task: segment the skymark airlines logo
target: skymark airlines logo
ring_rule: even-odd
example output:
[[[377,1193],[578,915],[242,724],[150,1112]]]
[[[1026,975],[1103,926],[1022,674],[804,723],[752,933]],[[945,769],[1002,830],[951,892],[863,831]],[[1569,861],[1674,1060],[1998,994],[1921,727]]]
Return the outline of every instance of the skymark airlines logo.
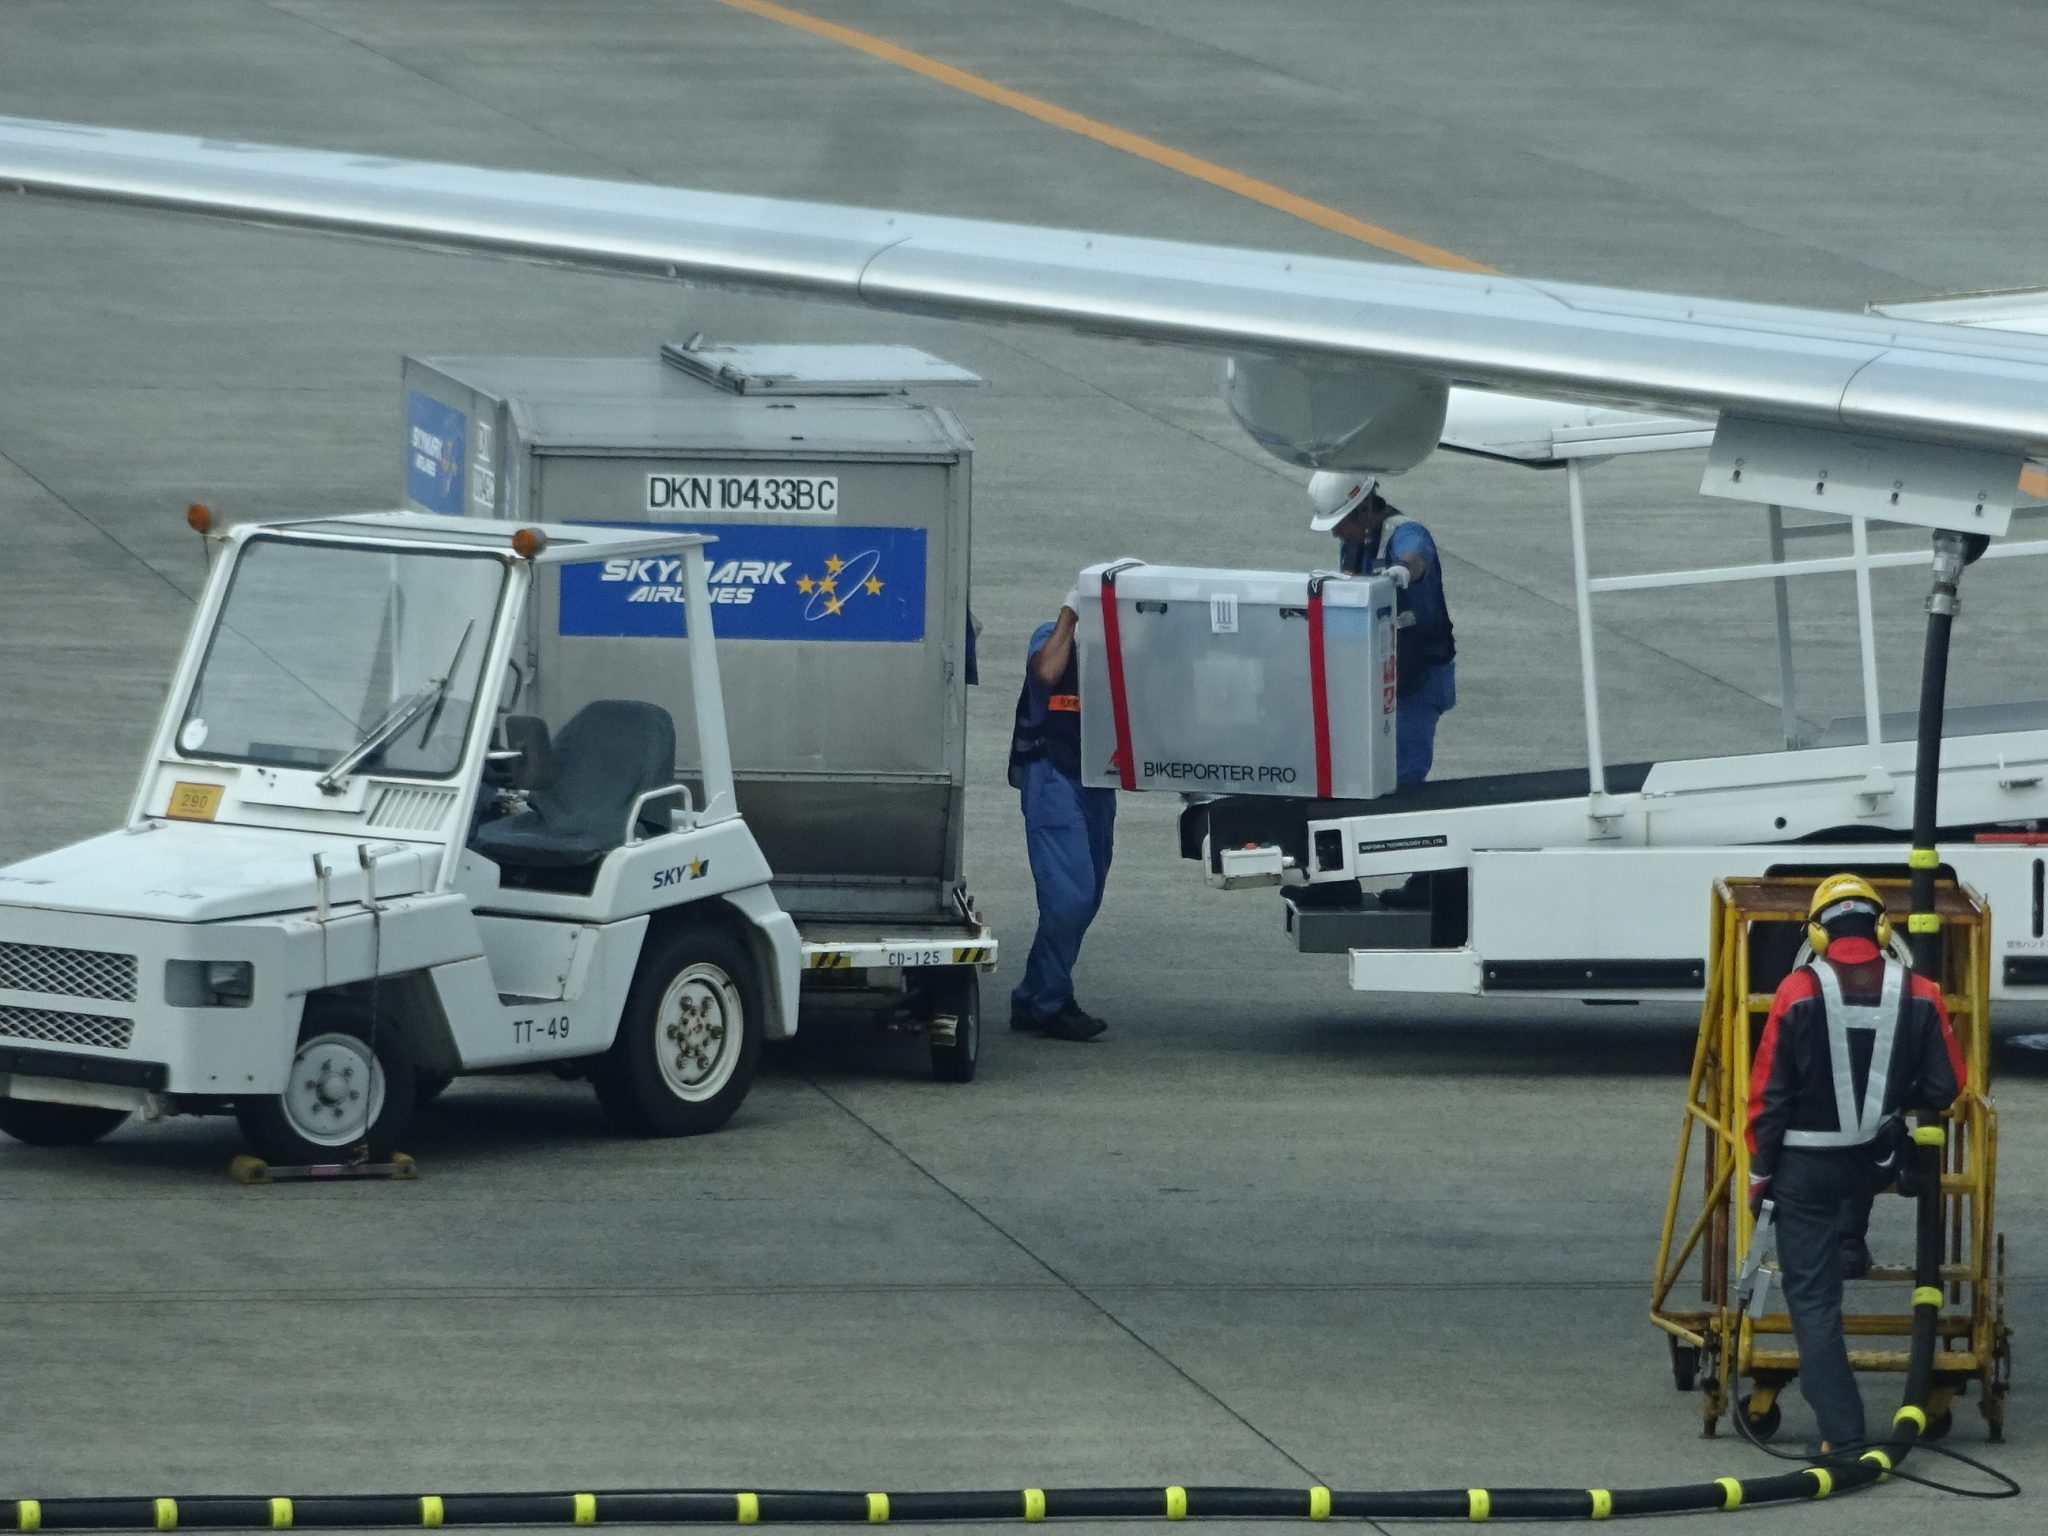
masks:
[[[720,638],[903,642],[925,638],[927,541],[925,530],[916,528],[728,524],[676,529],[710,535],[717,540],[704,551],[715,629]],[[686,632],[684,558],[679,554],[567,565],[562,572],[560,631],[563,635],[680,636]]]
[[[800,576],[796,583],[799,592],[809,597],[802,616],[810,623],[843,615],[848,604],[864,597],[880,597],[886,586],[878,574],[881,560],[880,550],[866,550],[845,561],[836,554],[826,555],[822,576]]]

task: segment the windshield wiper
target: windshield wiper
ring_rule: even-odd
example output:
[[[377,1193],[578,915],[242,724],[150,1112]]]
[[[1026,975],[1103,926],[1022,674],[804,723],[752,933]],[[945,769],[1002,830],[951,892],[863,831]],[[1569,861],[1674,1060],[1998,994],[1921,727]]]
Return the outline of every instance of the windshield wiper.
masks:
[[[341,780],[431,708],[438,714],[439,705],[446,695],[475,625],[473,618],[466,627],[444,673],[428,682],[390,710],[316,780],[316,785],[324,794],[341,793]]]

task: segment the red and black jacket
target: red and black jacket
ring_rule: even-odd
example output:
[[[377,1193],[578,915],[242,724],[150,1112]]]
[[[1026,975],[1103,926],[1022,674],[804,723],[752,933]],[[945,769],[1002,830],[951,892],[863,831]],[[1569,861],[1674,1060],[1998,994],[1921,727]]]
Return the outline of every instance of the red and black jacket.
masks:
[[[1756,1049],[1750,1081],[1747,1134],[1753,1180],[1774,1175],[1787,1131],[1835,1132],[1841,1129],[1825,1004],[1812,970],[1802,965],[1781,982]],[[1936,982],[1910,974],[1886,1067],[1883,1102],[1886,1112],[1945,1110],[1963,1087],[1967,1073]],[[1868,938],[1844,937],[1830,945],[1827,958],[1814,963],[1831,965],[1848,1004],[1873,1005],[1882,995],[1885,973],[1884,956]],[[1861,1100],[1868,1089],[1874,1036],[1867,1030],[1847,1031],[1856,1098]]]

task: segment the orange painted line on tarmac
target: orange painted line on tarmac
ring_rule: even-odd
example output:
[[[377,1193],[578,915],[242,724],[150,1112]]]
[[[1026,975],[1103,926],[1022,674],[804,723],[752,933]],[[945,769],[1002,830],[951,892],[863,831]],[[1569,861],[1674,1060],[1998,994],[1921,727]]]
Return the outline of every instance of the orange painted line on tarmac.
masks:
[[[864,32],[765,0],[716,0],[724,6],[809,33],[918,74],[927,79],[1147,161],[1370,246],[1435,268],[1482,273],[1498,270],[1464,256],[1356,218],[1268,182],[1150,138],[1086,116]]]

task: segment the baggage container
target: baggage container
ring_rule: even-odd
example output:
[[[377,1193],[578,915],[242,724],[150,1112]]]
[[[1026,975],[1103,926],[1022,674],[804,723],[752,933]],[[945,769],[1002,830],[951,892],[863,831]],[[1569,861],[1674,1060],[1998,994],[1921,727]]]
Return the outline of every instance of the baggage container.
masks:
[[[737,799],[775,875],[777,897],[791,913],[845,919],[962,918],[971,441],[952,413],[905,397],[908,387],[979,382],[975,376],[907,346],[703,346],[692,343],[641,359],[407,358],[403,367],[403,481],[408,505],[427,512],[524,521],[652,526],[716,535],[707,553]],[[531,646],[521,709],[553,719],[561,702],[607,696],[621,677],[676,719],[679,780],[696,781],[689,669],[669,639],[685,632],[680,576],[654,560],[579,566],[532,614],[549,643]]]
[[[1078,638],[1083,778],[1091,786],[1190,793],[1357,799],[1377,798],[1395,789],[1395,588],[1385,577],[1349,578],[1335,575],[1176,567],[1121,560],[1081,572]]]

